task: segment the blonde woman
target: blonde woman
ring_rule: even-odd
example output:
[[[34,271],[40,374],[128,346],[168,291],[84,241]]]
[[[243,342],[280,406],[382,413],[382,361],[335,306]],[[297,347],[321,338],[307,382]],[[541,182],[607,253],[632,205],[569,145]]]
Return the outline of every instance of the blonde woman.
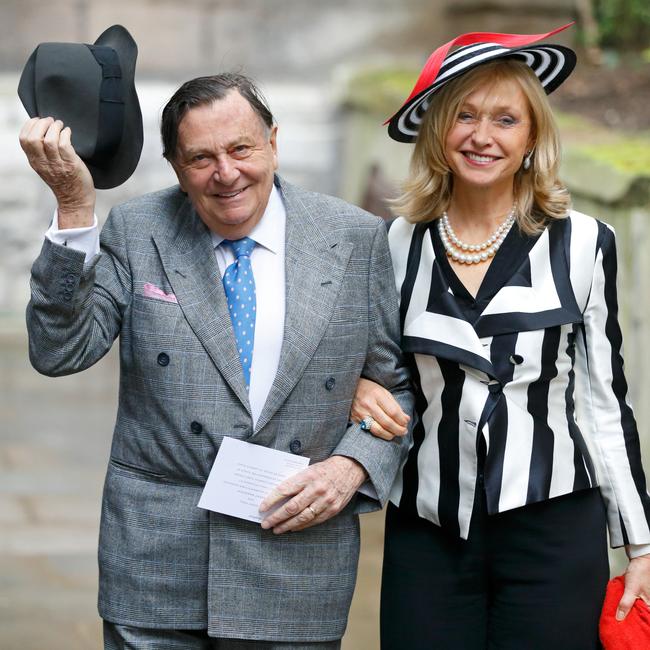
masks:
[[[401,217],[394,222],[389,233],[396,282],[401,295],[402,345],[410,363],[416,389],[417,415],[409,457],[393,490],[387,516],[382,592],[382,649],[592,650],[598,647],[598,621],[608,575],[606,530],[613,546],[625,545],[631,559],[618,615],[622,619],[638,596],[650,603],[650,505],[641,464],[636,424],[628,401],[617,318],[615,237],[608,225],[571,209],[570,197],[557,175],[560,149],[556,125],[546,95],[566,79],[575,65],[575,53],[563,46],[536,43],[547,35],[466,34],[437,50],[428,61],[410,97],[389,123],[389,136],[415,145],[410,176],[397,204]],[[405,418],[397,415],[389,394],[374,383],[361,380],[352,413],[371,434],[388,439],[405,432]]]

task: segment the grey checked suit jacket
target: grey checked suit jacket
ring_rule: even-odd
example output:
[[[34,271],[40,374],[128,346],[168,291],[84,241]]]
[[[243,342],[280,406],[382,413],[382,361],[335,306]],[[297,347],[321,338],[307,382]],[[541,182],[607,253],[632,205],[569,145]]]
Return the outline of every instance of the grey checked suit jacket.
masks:
[[[84,268],[84,254],[46,241],[32,271],[32,298],[27,312],[31,360],[36,370],[52,376],[82,371],[103,356],[119,336],[121,366],[119,406],[104,491],[99,552],[100,574],[99,612],[103,618],[120,624],[165,628],[207,628],[212,636],[290,641],[331,640],[342,637],[355,582],[359,545],[357,513],[381,507],[409,445],[381,441],[348,424],[349,405],[361,374],[390,388],[407,411],[412,407],[406,372],[401,364],[397,298],[384,225],[381,220],[339,200],[301,190],[276,178],[287,209],[285,335],[278,372],[258,423],[253,429],[247,393],[209,232],[177,186],[114,207],[101,234],[102,253]],[[196,504],[224,435],[287,451],[300,447],[300,453],[318,462],[335,453],[356,458],[367,470],[380,501],[357,495],[339,516],[302,532],[275,536],[258,525],[199,509]],[[168,295],[167,301],[143,296],[144,284],[152,283]]]

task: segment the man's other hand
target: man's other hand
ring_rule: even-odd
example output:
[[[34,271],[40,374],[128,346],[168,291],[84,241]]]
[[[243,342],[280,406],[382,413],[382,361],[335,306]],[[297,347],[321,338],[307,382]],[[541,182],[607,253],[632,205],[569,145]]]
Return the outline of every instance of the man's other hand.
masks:
[[[26,155],[30,165],[50,188],[56,197],[58,208],[58,224],[60,229],[92,226],[94,217],[95,189],[90,172],[73,148],[71,141],[71,131],[69,127],[64,127],[63,123],[50,117],[44,118],[35,117],[29,120],[22,128],[19,136],[20,144]]]
[[[272,528],[274,533],[279,534],[290,531],[298,531],[323,522],[339,513],[347,504],[367,478],[367,473],[360,463],[348,457],[335,455],[323,461],[312,465],[279,484],[264,500],[260,506],[260,512],[264,513],[283,500],[290,499],[264,519],[261,524],[264,529]]]

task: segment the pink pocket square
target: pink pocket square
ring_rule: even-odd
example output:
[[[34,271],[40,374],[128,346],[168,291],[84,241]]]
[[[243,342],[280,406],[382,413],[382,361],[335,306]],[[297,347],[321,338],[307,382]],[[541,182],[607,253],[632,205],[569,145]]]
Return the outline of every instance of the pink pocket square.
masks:
[[[146,297],[160,300],[173,303],[178,303],[176,296],[172,293],[168,294],[155,285],[150,283],[145,283],[143,287],[143,296]]]

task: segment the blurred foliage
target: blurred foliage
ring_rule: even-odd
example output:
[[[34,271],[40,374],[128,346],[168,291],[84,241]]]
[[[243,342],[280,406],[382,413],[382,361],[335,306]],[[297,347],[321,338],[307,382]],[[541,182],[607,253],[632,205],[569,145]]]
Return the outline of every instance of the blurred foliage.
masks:
[[[600,44],[605,47],[611,47],[622,50],[631,50],[638,51],[647,49],[650,44],[650,0],[593,0],[595,16],[599,26],[600,34]]]
[[[417,79],[417,70],[401,68],[378,69],[362,70],[349,80],[346,102],[348,107],[365,112],[373,113],[390,117],[402,104],[410,92]]]

